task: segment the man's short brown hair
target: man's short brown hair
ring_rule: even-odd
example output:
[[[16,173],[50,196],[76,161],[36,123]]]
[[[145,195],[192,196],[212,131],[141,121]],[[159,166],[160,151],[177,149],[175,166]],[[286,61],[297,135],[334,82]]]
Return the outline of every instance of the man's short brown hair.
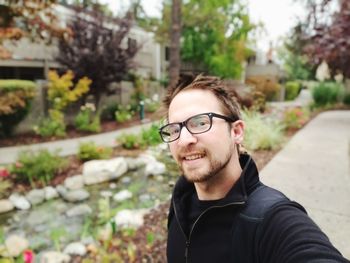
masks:
[[[210,76],[198,75],[193,81],[188,84],[180,84],[175,88],[169,89],[163,101],[163,107],[165,112],[165,116],[168,117],[168,112],[170,104],[176,95],[182,91],[194,89],[198,89],[211,91],[217,98],[222,104],[222,110],[225,115],[234,119],[240,119],[240,110],[239,105],[237,101],[237,94],[234,89],[230,88],[219,78],[214,76]]]

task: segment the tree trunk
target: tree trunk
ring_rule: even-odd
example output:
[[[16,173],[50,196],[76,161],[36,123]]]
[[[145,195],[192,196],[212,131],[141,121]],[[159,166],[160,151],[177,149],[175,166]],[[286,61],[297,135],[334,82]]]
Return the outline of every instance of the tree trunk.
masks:
[[[181,0],[172,0],[172,15],[170,33],[170,52],[169,75],[169,88],[175,88],[177,84],[179,79],[180,69],[180,49],[181,27]]]

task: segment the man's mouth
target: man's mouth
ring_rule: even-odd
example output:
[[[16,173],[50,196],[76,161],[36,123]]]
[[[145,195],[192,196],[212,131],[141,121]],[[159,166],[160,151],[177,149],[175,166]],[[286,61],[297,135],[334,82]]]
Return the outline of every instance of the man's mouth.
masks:
[[[190,161],[200,159],[204,157],[206,155],[202,154],[194,154],[190,155],[187,155],[183,157],[183,160],[188,161]]]

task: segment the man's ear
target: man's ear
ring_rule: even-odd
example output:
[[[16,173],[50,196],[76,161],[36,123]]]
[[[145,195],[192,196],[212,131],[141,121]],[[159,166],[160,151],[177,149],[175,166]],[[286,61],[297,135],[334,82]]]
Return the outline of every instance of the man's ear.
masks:
[[[231,132],[234,139],[235,144],[242,144],[244,137],[244,132],[245,124],[242,120],[238,120],[232,124],[232,127]]]

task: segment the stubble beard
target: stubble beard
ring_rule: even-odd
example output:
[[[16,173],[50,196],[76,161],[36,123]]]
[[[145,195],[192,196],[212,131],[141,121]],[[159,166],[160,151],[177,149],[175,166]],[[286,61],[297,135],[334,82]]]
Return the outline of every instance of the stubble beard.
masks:
[[[233,154],[234,149],[233,145],[230,145],[229,151],[227,153],[224,159],[223,160],[213,159],[211,155],[206,151],[205,150],[206,154],[205,156],[209,161],[209,168],[208,170],[204,172],[200,171],[190,171],[186,172],[180,162],[179,166],[180,168],[182,173],[189,182],[196,183],[200,183],[209,181],[215,177],[227,166],[231,159]]]

